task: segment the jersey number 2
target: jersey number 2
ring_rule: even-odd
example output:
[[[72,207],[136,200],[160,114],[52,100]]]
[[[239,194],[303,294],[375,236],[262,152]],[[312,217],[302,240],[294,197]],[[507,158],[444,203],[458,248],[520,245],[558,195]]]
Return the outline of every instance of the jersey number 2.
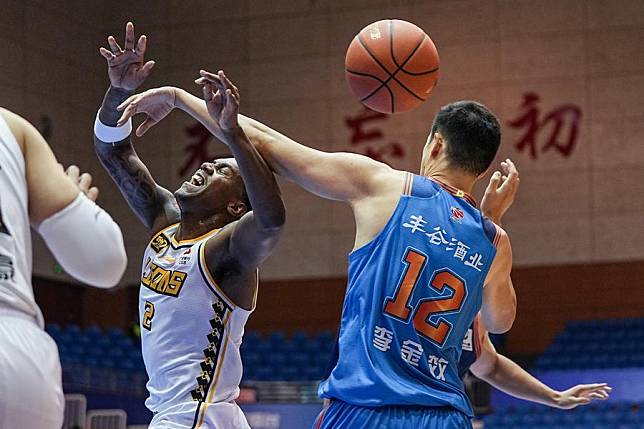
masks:
[[[428,320],[431,316],[450,312],[459,311],[466,295],[466,290],[464,282],[446,269],[435,271],[430,281],[430,286],[442,293],[445,287],[454,291],[450,297],[429,298],[420,301],[413,314],[413,325],[417,332],[440,346],[444,344],[452,328],[451,324],[447,323],[444,318],[438,318],[438,323],[434,324]],[[410,301],[413,290],[417,286],[418,280],[427,259],[426,256],[410,248],[405,255],[406,269],[402,280],[394,296],[386,299],[384,313],[406,322],[408,321],[412,312]]]
[[[145,305],[145,309],[144,314],[142,320],[142,326],[149,331],[150,331],[152,326],[151,325],[152,318],[153,318],[155,313],[155,309],[154,304],[146,300]]]

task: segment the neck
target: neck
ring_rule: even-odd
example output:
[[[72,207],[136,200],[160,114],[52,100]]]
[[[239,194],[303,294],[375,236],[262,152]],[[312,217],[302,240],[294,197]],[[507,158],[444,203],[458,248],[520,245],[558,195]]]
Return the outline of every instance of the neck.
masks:
[[[202,215],[200,216],[190,213],[181,212],[181,222],[175,234],[175,238],[180,241],[183,240],[189,240],[203,235],[214,229],[220,228],[231,222],[227,215],[217,214],[207,217]]]
[[[421,172],[422,175],[435,179],[453,187],[461,190],[469,194],[471,194],[477,178],[474,176],[461,170],[451,167],[443,165],[443,166],[440,165],[435,167],[431,167],[424,168]]]

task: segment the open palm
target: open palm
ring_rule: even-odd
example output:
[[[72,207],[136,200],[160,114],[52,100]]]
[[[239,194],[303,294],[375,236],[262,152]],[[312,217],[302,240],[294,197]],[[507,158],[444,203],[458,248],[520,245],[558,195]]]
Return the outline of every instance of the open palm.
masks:
[[[147,45],[147,39],[145,35],[140,36],[135,46],[134,25],[129,21],[126,26],[125,46],[123,49],[112,35],[107,38],[110,50],[103,47],[100,48],[101,55],[107,60],[108,68],[108,75],[112,86],[118,88],[129,91],[134,91],[147,77],[150,73],[155,63],[154,61],[145,62],[144,57]]]

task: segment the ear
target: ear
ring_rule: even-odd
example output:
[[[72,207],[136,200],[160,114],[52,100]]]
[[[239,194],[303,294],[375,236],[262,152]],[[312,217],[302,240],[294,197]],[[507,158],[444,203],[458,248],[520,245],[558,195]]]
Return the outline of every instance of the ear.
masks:
[[[433,136],[433,144],[430,153],[430,157],[432,158],[436,158],[441,154],[444,149],[444,146],[445,142],[443,137],[441,133],[437,132],[435,132]]]
[[[247,206],[242,202],[238,200],[236,201],[232,201],[228,203],[227,208],[228,213],[232,216],[236,218],[238,218],[245,214],[247,210]]]

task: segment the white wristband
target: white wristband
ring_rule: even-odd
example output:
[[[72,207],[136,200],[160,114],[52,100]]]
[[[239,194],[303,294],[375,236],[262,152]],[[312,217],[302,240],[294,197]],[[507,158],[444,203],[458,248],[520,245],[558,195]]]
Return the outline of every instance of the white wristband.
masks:
[[[131,117],[126,124],[120,127],[114,127],[108,126],[102,123],[99,118],[99,112],[97,114],[94,126],[94,133],[99,140],[106,143],[113,143],[118,142],[125,139],[131,134],[132,130],[132,122]]]

